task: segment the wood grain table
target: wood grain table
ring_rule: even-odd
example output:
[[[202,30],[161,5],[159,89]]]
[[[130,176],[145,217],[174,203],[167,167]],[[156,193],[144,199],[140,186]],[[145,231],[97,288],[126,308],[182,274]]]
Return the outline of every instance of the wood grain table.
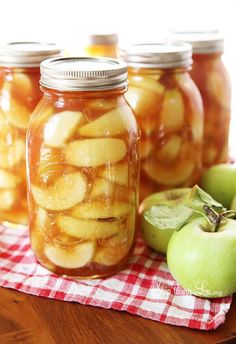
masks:
[[[22,293],[10,289],[0,288],[0,344],[95,344],[154,344],[158,343],[179,344],[200,344],[223,343],[231,344],[236,343],[236,294],[224,325],[220,326],[217,330],[208,332],[195,330],[163,324],[149,320],[123,312],[102,309],[96,307],[86,306],[75,303],[65,302],[38,297]]]

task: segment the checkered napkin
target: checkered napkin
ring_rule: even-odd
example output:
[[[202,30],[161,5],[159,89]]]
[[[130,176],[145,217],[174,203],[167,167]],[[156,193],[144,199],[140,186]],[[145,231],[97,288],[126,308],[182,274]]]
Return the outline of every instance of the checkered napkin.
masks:
[[[69,278],[60,277],[46,270],[38,264],[31,249],[27,230],[16,230],[0,226],[0,286],[11,288],[27,293],[48,298],[77,302],[88,305],[128,312],[146,318],[169,324],[199,329],[208,330],[214,329],[224,322],[226,313],[229,309],[232,299],[231,297],[208,300],[191,296],[178,286],[169,273],[166,262],[163,256],[149,250],[139,238],[134,255],[127,268],[114,276],[105,279],[76,281]]]

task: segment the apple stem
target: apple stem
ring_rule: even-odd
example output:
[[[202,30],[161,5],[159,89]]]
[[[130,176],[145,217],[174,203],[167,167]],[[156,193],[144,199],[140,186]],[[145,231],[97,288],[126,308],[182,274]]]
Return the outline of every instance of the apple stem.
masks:
[[[223,219],[228,218],[232,218],[236,216],[236,212],[233,210],[227,210],[223,212],[220,214],[211,207],[204,205],[203,208],[208,219],[213,226],[213,231],[216,232],[217,232],[220,224]]]
[[[221,214],[225,217],[230,218],[234,218],[236,216],[236,212],[233,210],[227,210],[225,211]]]
[[[217,232],[219,226],[221,222],[223,215],[218,213],[212,208],[206,205],[204,205],[203,208],[210,222],[213,226],[213,231],[216,232]]]

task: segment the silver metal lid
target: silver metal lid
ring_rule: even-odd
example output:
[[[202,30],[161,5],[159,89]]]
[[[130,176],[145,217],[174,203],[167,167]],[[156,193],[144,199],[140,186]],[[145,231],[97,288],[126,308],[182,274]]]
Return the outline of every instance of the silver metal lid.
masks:
[[[218,30],[196,31],[189,31],[173,30],[170,35],[170,39],[174,39],[183,42],[187,42],[191,44],[193,49],[193,53],[198,54],[205,54],[219,52],[223,52],[224,46],[224,39],[222,35],[220,34]]]
[[[12,42],[4,44],[0,47],[0,66],[9,67],[20,67],[24,68],[31,67],[39,67],[40,63],[44,60],[50,57],[55,56],[62,56],[62,51],[58,48],[56,44],[52,43],[32,42]]]
[[[165,69],[169,68],[182,67],[191,65],[192,61],[191,57],[192,55],[192,49],[190,44],[172,41],[157,43],[137,44],[131,45],[126,48],[121,48],[121,58],[127,62],[128,66],[136,68],[161,68]]]
[[[118,35],[115,33],[108,33],[102,32],[100,33],[90,33],[88,34],[88,38],[89,44],[96,45],[114,45],[118,44]]]
[[[40,66],[41,76],[40,84],[48,88],[66,91],[75,91],[106,90],[127,86],[127,67],[126,63],[115,59],[109,58],[78,57],[66,57],[64,58],[54,58],[43,61]]]

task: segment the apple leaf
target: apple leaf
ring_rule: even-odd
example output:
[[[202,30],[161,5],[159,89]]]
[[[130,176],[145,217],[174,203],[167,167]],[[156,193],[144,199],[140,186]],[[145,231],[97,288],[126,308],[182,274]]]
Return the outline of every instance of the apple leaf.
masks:
[[[197,185],[195,185],[192,189],[191,193],[190,193],[189,197],[186,202],[187,206],[188,206],[191,208],[204,212],[204,207],[205,205],[211,207],[216,208],[218,212],[219,211],[224,211],[225,209],[222,204],[213,199],[209,194],[204,191]]]
[[[186,206],[180,204],[173,207],[172,205],[172,207],[165,205],[159,205],[153,206],[147,211],[144,214],[146,221],[153,225],[155,227],[162,230],[169,229],[178,230],[182,228],[180,227],[183,227],[193,214],[194,212],[193,210]]]

